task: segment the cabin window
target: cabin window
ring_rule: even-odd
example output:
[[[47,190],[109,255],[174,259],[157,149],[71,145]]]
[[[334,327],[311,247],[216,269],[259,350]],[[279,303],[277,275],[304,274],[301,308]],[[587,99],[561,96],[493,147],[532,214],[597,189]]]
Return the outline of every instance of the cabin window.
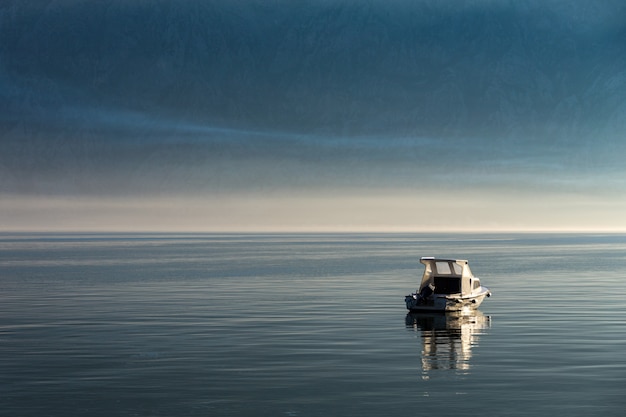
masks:
[[[456,263],[453,263],[454,271],[456,275],[461,275],[462,273],[462,267]]]
[[[479,280],[477,279],[473,281],[473,288],[474,290],[480,288],[481,285]]]
[[[452,273],[449,265],[448,262],[436,262],[436,267],[438,275],[439,274],[445,275],[449,275]]]
[[[439,294],[456,294],[461,292],[461,278],[441,277],[434,277],[435,292]]]

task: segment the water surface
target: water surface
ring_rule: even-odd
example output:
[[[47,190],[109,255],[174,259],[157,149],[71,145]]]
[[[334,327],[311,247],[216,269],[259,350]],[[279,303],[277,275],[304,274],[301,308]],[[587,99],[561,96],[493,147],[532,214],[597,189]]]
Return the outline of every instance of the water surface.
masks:
[[[387,416],[435,413],[440,416],[469,413],[490,416],[622,416],[626,401],[626,291],[625,287],[626,235],[156,235],[2,234],[0,240],[0,414],[10,416],[327,416],[338,415]],[[421,273],[420,256],[445,256],[469,259],[473,271],[493,293],[472,316],[407,315],[402,299],[417,287]]]

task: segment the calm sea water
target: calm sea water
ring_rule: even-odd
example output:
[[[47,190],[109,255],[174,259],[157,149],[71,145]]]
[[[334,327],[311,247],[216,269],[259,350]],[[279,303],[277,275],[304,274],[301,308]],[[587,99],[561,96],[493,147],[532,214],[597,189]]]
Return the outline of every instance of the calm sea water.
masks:
[[[623,416],[626,403],[626,235],[98,235],[0,234],[0,414],[6,416],[345,416],[466,415],[501,416]],[[419,256],[445,256],[469,259],[473,271],[494,293],[473,316],[407,315],[403,298],[416,287],[422,272]]]

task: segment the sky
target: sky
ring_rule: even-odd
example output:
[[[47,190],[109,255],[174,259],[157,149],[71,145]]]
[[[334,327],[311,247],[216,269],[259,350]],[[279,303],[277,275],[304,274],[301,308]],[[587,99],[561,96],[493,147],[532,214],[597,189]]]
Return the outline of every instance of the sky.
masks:
[[[626,231],[626,5],[623,1],[551,0],[382,1],[140,0],[4,0],[0,5],[0,231],[315,232]]]

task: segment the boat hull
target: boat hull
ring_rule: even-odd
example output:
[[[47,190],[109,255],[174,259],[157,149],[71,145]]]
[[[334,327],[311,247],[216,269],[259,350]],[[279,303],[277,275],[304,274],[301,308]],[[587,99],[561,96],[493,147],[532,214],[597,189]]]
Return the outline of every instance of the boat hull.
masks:
[[[425,312],[429,311],[434,312],[465,311],[475,310],[479,307],[486,297],[490,296],[490,291],[486,290],[463,297],[438,294],[434,294],[424,300],[417,294],[406,295],[405,300],[407,309],[412,312]]]

